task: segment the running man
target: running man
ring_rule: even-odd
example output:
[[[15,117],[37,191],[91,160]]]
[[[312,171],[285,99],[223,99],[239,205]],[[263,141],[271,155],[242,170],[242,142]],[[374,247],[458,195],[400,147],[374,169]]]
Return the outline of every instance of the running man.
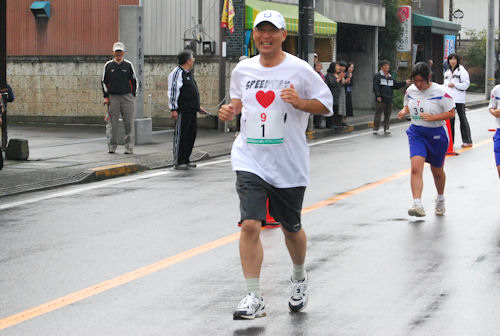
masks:
[[[411,164],[411,186],[413,197],[413,206],[407,211],[410,216],[424,217],[425,213],[421,198],[423,187],[422,175],[425,161],[430,164],[437,192],[435,215],[443,215],[445,211],[445,205],[444,192],[446,176],[443,168],[449,140],[445,127],[445,120],[453,118],[455,114],[455,104],[452,97],[448,95],[442,86],[430,81],[431,71],[428,65],[421,61],[414,66],[411,76],[413,83],[406,91],[404,99],[404,107],[398,114],[398,119],[403,119],[407,114],[411,114],[411,124],[407,132],[409,141]]]
[[[500,179],[500,85],[496,85],[492,91],[489,106],[489,110],[492,115],[496,118],[497,129],[493,139],[494,141],[494,148],[495,158],[498,174]]]
[[[254,22],[253,37],[260,55],[239,62],[232,74],[230,88],[231,102],[219,109],[219,118],[223,121],[230,121],[241,112],[241,132],[234,142],[231,155],[233,169],[236,173],[236,187],[240,201],[241,223],[240,256],[248,294],[241,300],[233,314],[233,319],[250,319],[266,316],[265,307],[260,288],[260,274],[263,257],[263,249],[260,239],[261,226],[266,220],[266,200],[269,196],[269,208],[271,216],[281,223],[286,245],[293,263],[293,272],[290,280],[292,293],[288,304],[291,312],[300,312],[307,306],[307,295],[308,277],[304,267],[307,241],[305,233],[301,226],[301,213],[304,193],[309,181],[309,152],[305,135],[309,114],[332,115],[333,98],[327,86],[309,64],[283,51],[282,45],[287,36],[285,20],[279,12],[267,9],[258,14]]]

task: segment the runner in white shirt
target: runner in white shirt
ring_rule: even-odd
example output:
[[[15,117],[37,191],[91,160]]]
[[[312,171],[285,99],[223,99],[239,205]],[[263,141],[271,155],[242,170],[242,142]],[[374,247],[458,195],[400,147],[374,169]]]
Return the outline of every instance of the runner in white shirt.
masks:
[[[494,139],[494,148],[495,158],[498,174],[500,179],[500,85],[496,85],[492,91],[489,106],[489,110],[491,114],[495,117],[496,121],[496,127],[497,129],[493,139]]]
[[[241,225],[240,256],[248,293],[239,304],[233,315],[233,319],[249,319],[266,316],[264,303],[260,292],[260,272],[263,259],[263,250],[260,238],[261,224],[266,220],[266,199],[269,198],[269,209],[271,216],[281,223],[286,245],[293,263],[291,282],[292,293],[289,302],[289,309],[294,312],[302,311],[307,306],[307,275],[304,268],[307,239],[301,224],[301,212],[304,193],[309,181],[309,154],[305,135],[309,114],[332,115],[333,99],[330,90],[309,64],[283,51],[282,45],[286,38],[286,26],[284,18],[278,11],[266,10],[257,15],[254,24],[253,37],[260,55],[240,62],[233,71],[230,85],[231,101],[229,105],[223,105],[219,111],[219,120],[229,121],[241,112],[241,131],[233,146],[231,154],[233,168],[237,176],[236,188],[240,199]]]
[[[425,161],[430,164],[437,192],[435,215],[444,215],[445,209],[444,192],[446,177],[443,167],[449,141],[445,126],[445,120],[452,118],[455,114],[453,98],[445,92],[443,87],[430,81],[431,71],[427,63],[419,62],[414,67],[412,73],[413,84],[407,89],[404,99],[404,107],[398,114],[398,119],[403,119],[407,114],[411,115],[412,123],[407,131],[409,141],[411,164],[411,186],[413,197],[413,205],[408,211],[408,215],[421,217],[426,215],[421,198],[423,187],[422,175]]]

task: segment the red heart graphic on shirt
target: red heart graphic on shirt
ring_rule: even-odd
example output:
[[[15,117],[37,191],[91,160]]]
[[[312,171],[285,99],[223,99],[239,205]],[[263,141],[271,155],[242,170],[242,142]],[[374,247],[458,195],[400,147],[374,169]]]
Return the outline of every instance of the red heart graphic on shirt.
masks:
[[[261,105],[265,108],[266,108],[271,105],[275,98],[275,93],[272,91],[265,92],[261,90],[256,93],[256,98],[260,105]]]

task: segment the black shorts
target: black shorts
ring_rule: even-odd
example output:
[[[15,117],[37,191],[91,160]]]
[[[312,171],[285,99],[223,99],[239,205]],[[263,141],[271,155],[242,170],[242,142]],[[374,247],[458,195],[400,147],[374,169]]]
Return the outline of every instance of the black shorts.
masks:
[[[281,188],[277,188],[271,185],[256,175],[252,173],[244,171],[237,171],[236,189],[238,193],[240,201],[240,205],[241,221],[252,219],[253,220],[260,220],[265,224],[267,211],[266,204],[267,199],[269,198],[269,209],[270,215],[280,223],[287,232],[298,232],[301,228],[301,214],[304,195],[306,187]]]

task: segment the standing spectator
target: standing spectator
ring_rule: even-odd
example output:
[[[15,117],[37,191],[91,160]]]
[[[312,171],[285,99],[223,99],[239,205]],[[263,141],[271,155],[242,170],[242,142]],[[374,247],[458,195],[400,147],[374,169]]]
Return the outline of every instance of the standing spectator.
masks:
[[[430,81],[430,68],[424,61],[414,65],[411,76],[413,83],[406,91],[404,99],[404,107],[398,114],[398,118],[403,119],[406,115],[411,114],[411,124],[407,131],[410,151],[411,169],[411,188],[413,199],[413,206],[407,211],[410,216],[422,217],[426,215],[421,198],[423,189],[423,173],[425,161],[430,164],[437,193],[435,204],[435,214],[440,216],[445,214],[445,204],[444,193],[446,177],[443,167],[448,146],[448,139],[445,126],[445,120],[453,117],[455,113],[453,98],[446,93],[442,86]]]
[[[466,91],[470,84],[469,75],[467,71],[460,63],[460,58],[457,54],[453,53],[448,56],[447,60],[449,68],[445,73],[444,78],[444,86],[448,94],[453,97],[456,107],[456,111],[460,120],[460,126],[462,141],[462,147],[471,147],[472,145],[471,130],[465,113]],[[455,118],[451,118],[450,122],[453,144],[455,137]]]
[[[6,100],[8,102],[13,102],[15,98],[14,93],[10,85],[6,84],[7,88],[2,91],[4,92],[0,92],[1,93],[7,93]],[[3,99],[0,95],[0,128],[2,125],[3,121],[5,117],[3,106]],[[3,167],[3,158],[2,147],[0,143],[0,145],[0,171]],[[0,141],[1,142],[1,138]]]
[[[434,69],[434,64],[433,59],[429,59],[427,62],[428,65],[431,70],[431,80],[432,82],[436,82],[436,77]]]
[[[108,61],[105,65],[102,80],[102,84],[104,99],[104,104],[109,106],[109,111],[111,126],[111,137],[108,144],[108,149],[109,153],[115,153],[117,147],[118,127],[118,122],[121,114],[125,128],[125,154],[133,154],[133,150],[135,143],[134,114],[134,101],[137,91],[137,81],[132,63],[124,58],[125,52],[125,45],[121,42],[116,42],[113,46],[113,60]]]
[[[329,67],[327,71],[326,82],[332,93],[334,101],[334,113],[333,120],[327,118],[327,127],[332,128],[336,128],[348,125],[345,122],[346,111],[345,98],[345,86],[349,81],[345,76],[345,70],[346,66],[345,62],[340,61],[339,63],[332,62]]]
[[[345,91],[346,89],[346,116],[348,117],[352,117],[353,115],[352,95],[353,77],[353,73],[355,69],[355,64],[351,62],[349,63],[348,63],[346,75],[346,79],[350,79],[346,86]]]
[[[174,169],[185,170],[192,168],[196,168],[196,164],[190,163],[190,158],[196,137],[197,129],[197,112],[207,113],[204,109],[200,107],[200,98],[197,84],[191,71],[196,61],[191,50],[183,50],[178,55],[178,66],[168,75],[168,84],[169,106],[171,110],[171,115],[175,122],[173,155],[174,159]]]
[[[378,134],[378,131],[380,124],[382,114],[384,114],[384,134],[390,134],[390,119],[393,106],[393,90],[398,89],[410,84],[411,80],[407,80],[404,82],[396,82],[390,73],[390,62],[386,60],[382,60],[379,72],[374,75],[373,80],[373,89],[376,99],[376,110],[374,122],[373,134]]]
[[[307,238],[301,224],[301,215],[303,198],[309,178],[309,157],[305,133],[310,114],[331,114],[332,96],[326,85],[306,62],[283,51],[282,46],[287,36],[285,19],[278,11],[264,10],[257,15],[254,23],[253,36],[259,55],[239,63],[232,72],[230,89],[231,102],[219,109],[219,118],[224,121],[231,121],[237,113],[243,113],[241,132],[233,145],[231,156],[232,166],[236,174],[236,188],[240,201],[241,235],[239,241],[240,258],[245,279],[247,295],[241,300],[233,314],[233,319],[252,319],[267,316],[260,288],[260,277],[264,253],[260,238],[261,226],[266,221],[266,200],[269,196],[269,209],[271,216],[281,223],[285,241],[293,265],[292,273],[289,277],[291,294],[287,304],[291,312],[299,312],[306,308],[308,299],[308,278],[305,265]]]
[[[419,44],[417,48],[415,63],[415,64],[420,62],[424,62],[425,61],[424,46],[425,45]]]
[[[322,116],[318,114],[314,114],[316,115],[313,115],[313,123],[314,127],[319,129],[323,128],[322,123]],[[315,70],[322,79],[324,83],[325,81],[326,83],[326,78],[324,74],[322,72],[323,65],[319,62],[315,62],[314,67]]]

